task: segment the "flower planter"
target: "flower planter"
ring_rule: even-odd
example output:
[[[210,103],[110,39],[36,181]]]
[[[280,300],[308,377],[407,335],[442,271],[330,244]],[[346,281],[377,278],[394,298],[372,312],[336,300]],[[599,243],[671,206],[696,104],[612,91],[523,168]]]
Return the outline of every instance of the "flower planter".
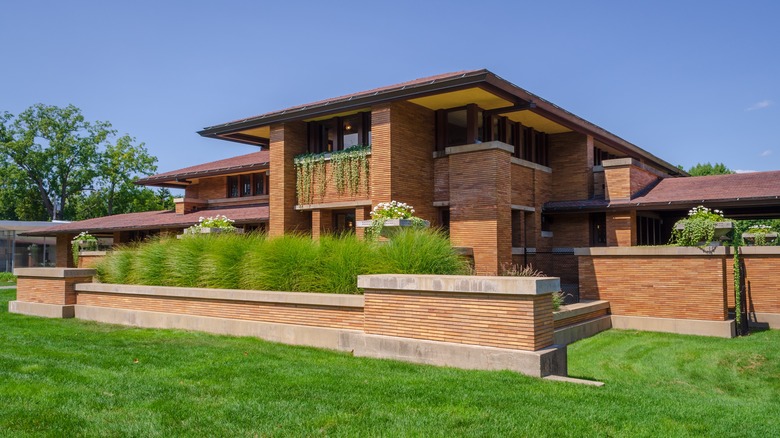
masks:
[[[244,228],[236,228],[230,229],[226,228],[204,227],[196,228],[197,231],[194,233],[188,233],[186,232],[183,234],[175,236],[178,238],[182,238],[182,236],[186,236],[200,234],[216,234],[229,233],[244,234]]]
[[[745,242],[750,246],[756,245],[756,237],[759,233],[749,233],[745,232],[747,233],[742,233],[742,237]],[[778,234],[774,232],[769,233],[764,233],[764,245],[772,244],[777,238]]]
[[[722,240],[728,240],[724,238],[727,234],[733,230],[733,222],[724,221],[726,222],[716,222],[714,234],[711,242],[709,242],[709,246],[720,246]],[[683,224],[678,224],[674,227],[679,230],[685,229]],[[702,246],[708,244],[707,242],[699,242],[699,245]]]
[[[415,222],[410,219],[385,219],[380,235],[383,237],[389,237],[396,234],[405,227],[411,227],[415,226]],[[355,222],[358,228],[371,228],[373,221],[371,220],[363,220]],[[430,227],[430,222],[428,221],[423,221],[423,227]]]

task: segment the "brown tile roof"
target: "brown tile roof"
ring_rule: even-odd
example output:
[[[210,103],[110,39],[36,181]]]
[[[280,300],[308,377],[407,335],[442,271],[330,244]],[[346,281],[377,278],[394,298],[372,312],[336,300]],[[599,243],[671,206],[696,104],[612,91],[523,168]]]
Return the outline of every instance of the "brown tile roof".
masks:
[[[139,179],[135,183],[141,185],[158,185],[156,184],[175,182],[177,179],[182,180],[242,172],[267,168],[270,160],[269,151],[265,150],[248,154],[201,164],[158,174]]]
[[[744,203],[749,201],[780,200],[780,171],[769,171],[724,175],[678,178],[665,178],[645,194],[630,200],[630,205],[645,204],[693,203],[726,201],[740,203]]]
[[[230,125],[251,120],[266,118],[272,116],[300,110],[329,105],[362,97],[370,96],[395,90],[401,90],[420,85],[429,84],[434,82],[488,72],[485,68],[478,70],[466,70],[441,74],[412,80],[392,85],[376,88],[370,90],[353,93],[337,97],[295,106],[283,109],[250,117],[239,119],[215,126]]]
[[[179,215],[172,211],[155,211],[123,214],[90,219],[58,225],[25,233],[25,235],[44,235],[49,236],[59,234],[76,234],[82,231],[88,231],[92,233],[137,230],[147,230],[188,227],[199,222],[199,218],[220,215],[224,215],[234,220],[237,225],[269,220],[269,209],[267,205],[250,206],[234,207],[205,210]]]
[[[687,208],[701,204],[724,204],[736,207],[772,203],[776,203],[780,208],[780,171],[770,171],[736,174],[662,179],[645,193],[630,200],[607,201],[603,200],[585,200],[549,202],[544,205],[545,211],[552,212],[556,211],[601,210],[612,208],[655,206],[683,206]]]

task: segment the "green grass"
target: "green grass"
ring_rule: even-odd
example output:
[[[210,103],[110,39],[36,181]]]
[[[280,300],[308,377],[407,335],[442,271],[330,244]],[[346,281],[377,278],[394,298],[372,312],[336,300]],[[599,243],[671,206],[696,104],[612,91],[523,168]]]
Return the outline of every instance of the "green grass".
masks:
[[[387,242],[371,242],[357,239],[353,234],[341,237],[325,236],[315,242],[307,235],[287,235],[271,239],[261,234],[238,235],[234,234],[200,235],[181,239],[163,238],[117,249],[102,260],[96,267],[100,281],[110,283],[214,288],[333,293],[360,293],[357,284],[357,275],[381,273],[424,274],[464,274],[469,272],[468,263],[453,250],[448,239],[440,232],[433,230],[404,230]]]
[[[238,338],[170,330],[139,329],[73,320],[54,320],[7,314],[7,302],[15,292],[0,292],[0,436],[304,436],[321,435],[352,436],[777,436],[780,431],[780,331],[766,331],[733,340],[612,330],[569,346],[570,375],[605,381],[603,388],[546,381],[508,372],[468,371],[354,357],[344,353],[274,344],[251,338]]]
[[[8,272],[0,272],[0,286],[8,286],[16,284],[16,276],[12,274],[14,273]]]

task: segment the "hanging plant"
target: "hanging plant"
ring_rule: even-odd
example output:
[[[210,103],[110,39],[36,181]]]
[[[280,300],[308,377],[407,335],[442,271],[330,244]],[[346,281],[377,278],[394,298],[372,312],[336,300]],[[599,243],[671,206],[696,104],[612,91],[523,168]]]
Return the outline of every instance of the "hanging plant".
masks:
[[[371,145],[366,146],[354,146],[339,152],[334,152],[331,156],[331,170],[336,190],[339,195],[347,194],[354,196],[360,192],[362,181],[367,193],[369,181],[369,156],[371,152]]]
[[[325,167],[325,159],[324,154],[303,154],[294,158],[294,164],[296,172],[296,191],[299,204],[311,204],[313,197],[313,182],[316,178],[318,184],[317,192],[321,199],[325,193],[326,182]]]
[[[672,234],[671,242],[679,246],[706,246],[710,244],[716,236],[716,227],[720,224],[728,225],[728,229],[732,227],[731,223],[725,219],[722,212],[718,210],[711,210],[703,206],[699,206],[690,210],[687,218],[679,220],[675,225]]]

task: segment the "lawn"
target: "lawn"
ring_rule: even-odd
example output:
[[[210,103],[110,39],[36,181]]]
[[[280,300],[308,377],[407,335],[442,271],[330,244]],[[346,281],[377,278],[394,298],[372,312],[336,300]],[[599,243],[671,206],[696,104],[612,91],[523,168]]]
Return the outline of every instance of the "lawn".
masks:
[[[732,340],[612,330],[569,346],[570,375],[606,382],[604,388],[539,380],[510,372],[467,371],[353,357],[345,353],[274,344],[251,338],[239,338],[170,330],[138,329],[73,320],[53,320],[7,314],[7,301],[14,298],[14,290],[0,291],[0,436],[307,436],[311,435],[384,436],[675,436],[696,435],[741,436],[777,436],[780,431],[780,331],[767,331]]]

